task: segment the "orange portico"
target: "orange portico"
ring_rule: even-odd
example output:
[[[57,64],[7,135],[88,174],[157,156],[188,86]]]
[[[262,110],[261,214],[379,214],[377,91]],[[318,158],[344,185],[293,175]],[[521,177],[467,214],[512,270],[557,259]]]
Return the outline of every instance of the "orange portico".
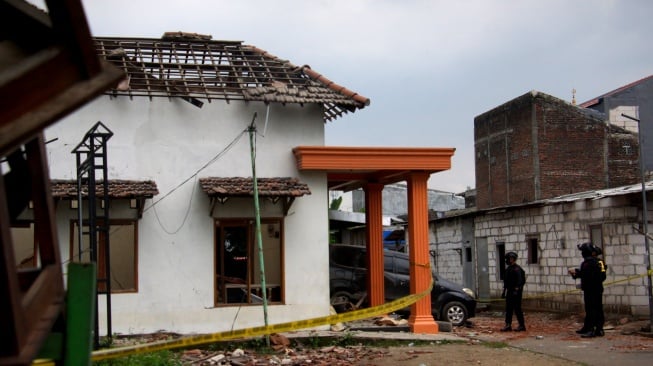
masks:
[[[366,239],[369,266],[368,279],[368,298],[371,306],[384,304],[384,274],[382,230],[382,190],[385,185],[403,181],[407,182],[409,245],[411,288],[411,293],[419,293],[428,288],[432,279],[428,243],[428,217],[427,182],[431,174],[450,169],[455,148],[347,147],[317,146],[300,146],[293,149],[299,171],[326,171],[329,190],[347,191],[363,188],[365,192]],[[438,327],[431,313],[431,297],[426,296],[411,306],[411,315],[408,321],[412,331],[416,333],[438,333]]]

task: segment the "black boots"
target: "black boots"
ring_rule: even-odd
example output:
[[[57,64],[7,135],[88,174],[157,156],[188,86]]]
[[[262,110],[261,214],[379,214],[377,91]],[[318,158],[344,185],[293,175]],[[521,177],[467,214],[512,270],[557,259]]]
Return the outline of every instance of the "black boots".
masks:
[[[509,331],[513,331],[513,329],[512,329],[510,324],[506,324],[506,326],[505,327],[500,329],[500,331],[505,332]],[[526,331],[526,327],[523,325],[519,325],[514,331]]]
[[[586,338],[601,337],[605,335],[605,333],[603,329],[591,330],[588,331],[582,328],[576,331],[582,338]]]

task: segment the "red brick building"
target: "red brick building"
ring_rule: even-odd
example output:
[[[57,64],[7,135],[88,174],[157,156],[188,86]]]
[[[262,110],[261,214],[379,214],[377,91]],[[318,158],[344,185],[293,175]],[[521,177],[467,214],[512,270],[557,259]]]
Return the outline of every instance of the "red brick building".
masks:
[[[477,207],[481,209],[529,202],[577,192],[615,187],[639,182],[638,149],[638,138],[636,134],[610,124],[601,113],[580,107],[543,93],[532,91],[514,99],[478,116],[474,120],[475,162],[476,172]]]

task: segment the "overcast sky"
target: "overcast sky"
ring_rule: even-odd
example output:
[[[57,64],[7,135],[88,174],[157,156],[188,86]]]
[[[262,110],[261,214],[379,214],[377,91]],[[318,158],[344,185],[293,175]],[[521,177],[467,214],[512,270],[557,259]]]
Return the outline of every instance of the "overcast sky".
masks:
[[[537,90],[571,102],[573,88],[579,103],[653,74],[653,45],[650,40],[653,30],[653,1],[647,0],[480,0],[476,1],[346,0],[204,0],[163,1],[159,0],[82,0],[93,36],[160,37],[166,30],[208,34],[219,40],[239,40],[263,49],[296,65],[307,65],[332,80],[371,99],[370,106],[326,124],[326,144],[350,146],[452,147],[456,149],[450,171],[434,174],[429,183],[430,188],[459,193],[475,185],[474,164],[473,118],[531,90]]]

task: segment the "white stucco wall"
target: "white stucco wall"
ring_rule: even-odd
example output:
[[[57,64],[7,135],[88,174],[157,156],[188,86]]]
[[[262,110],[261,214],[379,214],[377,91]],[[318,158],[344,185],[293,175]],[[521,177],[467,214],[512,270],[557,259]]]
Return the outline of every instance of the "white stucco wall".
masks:
[[[52,179],[76,179],[75,155],[70,152],[82,141],[85,133],[99,120],[115,134],[108,142],[109,179],[155,180],[160,193],[151,200],[147,200],[142,219],[138,222],[138,293],[112,294],[112,329],[114,333],[144,333],[162,330],[184,333],[203,333],[263,325],[263,309],[259,306],[213,308],[214,239],[213,218],[209,216],[210,201],[197,182],[200,177],[252,177],[249,136],[246,132],[227,152],[223,151],[251,124],[253,113],[258,113],[256,177],[296,177],[308,184],[312,194],[296,198],[284,221],[285,305],[270,305],[268,312],[270,324],[329,315],[328,231],[326,175],[322,173],[302,173],[297,171],[291,148],[300,145],[324,145],[324,125],[321,107],[314,105],[271,105],[265,130],[267,107],[261,103],[211,101],[200,109],[181,99],[113,98],[102,96],[46,130],[46,140],[57,139],[46,146]],[[76,217],[76,211],[61,207],[57,210],[62,262],[68,262],[69,222]],[[262,215],[281,216],[269,201],[261,201]],[[101,331],[106,329],[105,301],[103,297],[99,298]],[[242,213],[231,211],[231,215],[252,214],[253,210],[244,209]],[[208,162],[222,153],[216,161],[202,169]]]

